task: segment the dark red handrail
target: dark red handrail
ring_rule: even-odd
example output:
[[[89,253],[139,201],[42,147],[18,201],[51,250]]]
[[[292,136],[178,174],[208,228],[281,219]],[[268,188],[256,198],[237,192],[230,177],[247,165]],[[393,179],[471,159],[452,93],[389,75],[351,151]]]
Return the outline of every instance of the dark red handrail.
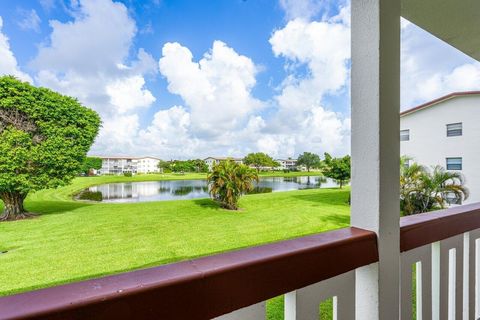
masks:
[[[5,319],[209,319],[274,297],[378,261],[378,253],[375,233],[356,228],[347,228],[281,242],[264,245],[198,259],[79,282],[0,298],[0,318]]]
[[[452,207],[447,209],[426,213],[409,216],[401,218],[400,241],[400,251],[403,252],[428,244],[432,243],[457,235],[480,228],[480,203],[476,203],[467,205]]]

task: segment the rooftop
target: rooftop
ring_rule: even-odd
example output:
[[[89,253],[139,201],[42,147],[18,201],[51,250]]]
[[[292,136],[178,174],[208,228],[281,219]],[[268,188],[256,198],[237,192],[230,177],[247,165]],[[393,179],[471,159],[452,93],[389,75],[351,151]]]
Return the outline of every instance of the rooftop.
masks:
[[[466,91],[464,92],[454,92],[436,99],[417,106],[404,111],[400,113],[400,117],[405,116],[424,109],[434,106],[442,102],[458,97],[476,95],[480,95],[480,91]]]
[[[142,157],[134,156],[91,156],[93,157],[97,157],[103,159],[116,159],[120,160],[121,159],[134,159],[136,160],[149,158],[158,160],[162,160],[160,158],[151,156],[140,156]]]

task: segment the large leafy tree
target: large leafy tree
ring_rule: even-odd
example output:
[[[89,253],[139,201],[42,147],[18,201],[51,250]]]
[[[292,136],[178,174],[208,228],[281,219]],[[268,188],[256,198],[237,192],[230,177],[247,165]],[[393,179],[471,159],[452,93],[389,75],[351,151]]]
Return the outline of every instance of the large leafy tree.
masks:
[[[324,167],[323,172],[325,176],[330,178],[334,180],[338,183],[340,188],[341,188],[350,180],[351,176],[351,158],[349,155],[339,158],[334,158],[326,152],[325,154]]]
[[[404,215],[408,215],[431,211],[437,208],[446,208],[448,196],[453,196],[457,199],[463,200],[468,198],[469,192],[464,183],[463,176],[458,172],[446,171],[442,166],[435,166],[430,169],[415,163],[407,164],[412,159],[404,158],[401,159],[400,177],[400,202],[401,210]]]
[[[309,152],[305,152],[299,156],[297,160],[297,166],[305,166],[308,172],[309,172],[311,168],[319,168],[321,165],[321,161],[319,155]]]
[[[4,204],[4,211],[0,220],[12,220],[21,219],[29,216],[24,207],[24,200],[29,192],[47,188],[52,188],[67,184],[78,174],[86,155],[98,132],[100,124],[100,119],[97,113],[81,105],[76,99],[59,94],[45,88],[37,88],[26,82],[22,82],[11,76],[2,76],[0,80],[0,198]]]
[[[102,159],[97,157],[86,157],[82,164],[80,171],[86,175],[89,175],[92,169],[98,170],[101,169],[102,165]]]
[[[255,167],[258,173],[262,167],[278,167],[279,165],[272,157],[265,153],[261,152],[256,152],[258,153],[250,153],[246,156],[245,156],[243,160],[244,164]]]
[[[221,161],[219,164],[213,166],[212,171],[208,176],[209,190],[212,197],[214,199],[219,203],[221,207],[231,210],[238,210],[238,202],[241,196],[246,193],[253,190],[255,181],[258,181],[258,175],[254,170],[245,165],[237,163],[231,160]]]

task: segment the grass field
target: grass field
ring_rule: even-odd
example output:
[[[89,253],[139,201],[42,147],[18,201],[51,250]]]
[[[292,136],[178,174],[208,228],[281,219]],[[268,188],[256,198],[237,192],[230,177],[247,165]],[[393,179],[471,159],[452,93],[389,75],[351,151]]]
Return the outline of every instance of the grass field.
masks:
[[[43,190],[28,197],[26,206],[29,211],[40,213],[37,218],[21,221],[0,223],[0,251],[9,251],[0,255],[0,296],[134,269],[144,268],[226,251],[344,227],[349,224],[348,189],[318,189],[250,195],[243,197],[240,203],[242,211],[234,212],[221,209],[209,199],[185,200],[121,204],[86,203],[73,201],[71,195],[87,186],[109,182],[172,179],[204,178],[204,175],[147,175],[130,178],[113,176],[85,178],[78,178],[69,186],[53,190]],[[281,298],[270,303],[269,314],[270,319],[281,319]]]

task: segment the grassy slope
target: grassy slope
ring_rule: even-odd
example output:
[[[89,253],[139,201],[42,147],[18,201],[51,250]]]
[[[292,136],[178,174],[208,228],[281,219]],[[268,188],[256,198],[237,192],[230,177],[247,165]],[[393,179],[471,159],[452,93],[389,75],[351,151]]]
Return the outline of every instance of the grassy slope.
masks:
[[[209,199],[122,204],[96,204],[75,202],[71,200],[71,194],[88,185],[125,180],[124,177],[77,178],[72,185],[55,190],[45,190],[28,197],[27,208],[31,211],[38,212],[42,215],[36,219],[14,222],[0,223],[0,251],[9,250],[7,254],[0,255],[0,264],[3,270],[0,274],[0,295],[10,294],[22,291],[134,269],[147,267],[195,257],[343,227],[349,225],[348,190],[328,189],[307,190],[244,196],[241,201],[242,212],[231,212],[220,209]],[[126,180],[158,180],[158,176],[137,176]],[[280,318],[281,309],[269,308],[269,314],[274,314],[273,319]],[[194,178],[193,175],[167,177]]]

